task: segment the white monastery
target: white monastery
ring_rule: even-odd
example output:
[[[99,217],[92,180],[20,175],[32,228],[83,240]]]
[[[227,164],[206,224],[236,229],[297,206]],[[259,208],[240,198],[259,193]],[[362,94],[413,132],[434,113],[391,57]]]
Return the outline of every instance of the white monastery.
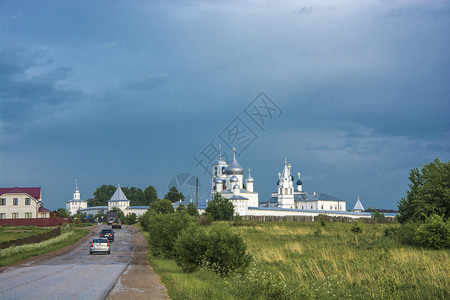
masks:
[[[87,208],[87,201],[83,200],[81,200],[79,188],[78,190],[78,182],[79,181],[75,180],[75,185],[76,183],[75,189],[73,195],[73,199],[70,200],[66,202],[66,209],[69,214],[69,215],[73,215],[77,213],[78,210]]]
[[[247,178],[244,181],[244,170],[237,161],[235,153],[236,149],[233,147],[233,159],[229,164],[222,159],[221,152],[218,159],[213,165],[213,175],[211,179],[211,184],[210,201],[217,192],[232,202],[235,209],[235,213],[244,216],[315,216],[322,214],[333,216],[357,218],[370,218],[372,213],[362,212],[362,205],[356,207],[357,211],[351,212],[346,211],[346,201],[334,197],[323,193],[316,192],[310,193],[303,191],[299,171],[298,178],[294,186],[295,177],[291,174],[291,165],[285,160],[284,166],[282,170],[278,175],[277,190],[273,192],[270,199],[261,201],[259,199],[258,193],[254,191],[254,180],[250,174],[250,170]],[[199,212],[203,212],[206,207],[199,207]]]

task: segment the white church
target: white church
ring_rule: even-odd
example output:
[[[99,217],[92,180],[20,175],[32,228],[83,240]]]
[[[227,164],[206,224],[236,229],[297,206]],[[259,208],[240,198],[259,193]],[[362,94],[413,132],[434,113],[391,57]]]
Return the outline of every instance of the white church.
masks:
[[[277,191],[272,193],[271,198],[260,201],[258,193],[254,191],[254,180],[250,174],[250,169],[247,177],[244,181],[244,170],[238,162],[235,153],[236,149],[233,147],[233,159],[229,164],[223,160],[221,153],[218,159],[213,165],[213,175],[211,179],[211,190],[209,200],[213,199],[215,193],[218,193],[232,202],[235,209],[235,213],[244,216],[316,216],[320,214],[335,216],[357,218],[370,218],[372,213],[362,212],[362,206],[358,199],[358,211],[346,212],[347,206],[345,201],[323,193],[317,192],[310,193],[303,191],[300,176],[300,172],[298,172],[298,179],[294,185],[295,178],[291,173],[291,165],[285,160],[282,171],[278,174]]]

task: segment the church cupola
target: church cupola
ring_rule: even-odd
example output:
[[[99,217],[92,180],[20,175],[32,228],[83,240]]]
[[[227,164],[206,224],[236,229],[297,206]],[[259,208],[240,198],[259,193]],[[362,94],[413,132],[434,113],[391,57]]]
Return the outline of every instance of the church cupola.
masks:
[[[77,180],[75,180],[76,185],[75,190],[73,194],[73,200],[78,200],[79,202],[80,198],[80,192],[78,188]]]
[[[302,182],[300,178],[301,174],[302,173],[298,172],[298,177],[299,179],[297,181],[297,191],[301,192],[302,190]]]
[[[244,171],[240,164],[237,161],[235,156],[236,148],[233,147],[233,159],[226,169],[225,170],[225,174],[228,175],[242,175]]]
[[[254,180],[250,173],[251,171],[251,169],[248,169],[249,173],[249,174],[246,180],[246,188],[249,192],[253,192],[254,190],[253,183],[254,185]]]

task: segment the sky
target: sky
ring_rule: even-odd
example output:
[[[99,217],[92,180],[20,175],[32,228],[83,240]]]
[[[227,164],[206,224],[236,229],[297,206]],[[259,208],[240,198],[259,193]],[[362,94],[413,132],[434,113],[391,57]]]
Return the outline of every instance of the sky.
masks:
[[[232,157],[232,146],[236,147],[237,159],[246,171],[250,169],[261,202],[270,198],[286,159],[295,178],[300,171],[304,191],[325,193],[346,201],[348,209],[353,207],[358,196],[365,207],[395,209],[408,189],[408,172],[437,158],[447,162],[450,157],[450,2],[445,1],[34,1],[1,1],[0,6],[0,187],[41,187],[44,206],[49,209],[65,208],[65,201],[72,199],[76,178],[83,199],[92,198],[96,188],[105,184],[144,188],[153,185],[161,199],[174,182],[191,198],[193,178],[198,177],[202,189],[199,196],[200,203],[206,199],[210,190],[210,164],[217,159],[219,147],[228,160]]]

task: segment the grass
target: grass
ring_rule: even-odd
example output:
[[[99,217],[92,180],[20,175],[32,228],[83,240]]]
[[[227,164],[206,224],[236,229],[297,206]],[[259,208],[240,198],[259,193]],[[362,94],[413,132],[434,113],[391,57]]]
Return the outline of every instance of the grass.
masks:
[[[46,228],[34,226],[15,226],[3,225],[1,226],[0,227],[0,243],[18,239],[26,238],[34,235],[44,233],[49,231],[53,229],[54,228]]]
[[[74,243],[78,241],[88,233],[88,230],[84,229],[73,229],[67,230],[63,229],[61,235],[57,237],[38,243],[15,246],[0,250],[0,267],[6,266],[20,261],[27,258],[39,255],[53,251],[64,247]]]
[[[232,227],[242,235],[255,262],[246,275],[237,274],[225,279],[203,270],[188,274],[183,273],[173,260],[158,259],[149,255],[149,262],[167,287],[170,295],[173,299],[262,299],[272,298],[306,299],[450,299],[450,277],[449,250],[429,250],[402,245],[397,240],[384,236],[384,229],[399,226],[395,224],[361,224],[362,233],[356,234],[351,231],[352,224],[344,223],[325,223],[325,227],[317,223],[281,222],[243,223],[248,226]]]

